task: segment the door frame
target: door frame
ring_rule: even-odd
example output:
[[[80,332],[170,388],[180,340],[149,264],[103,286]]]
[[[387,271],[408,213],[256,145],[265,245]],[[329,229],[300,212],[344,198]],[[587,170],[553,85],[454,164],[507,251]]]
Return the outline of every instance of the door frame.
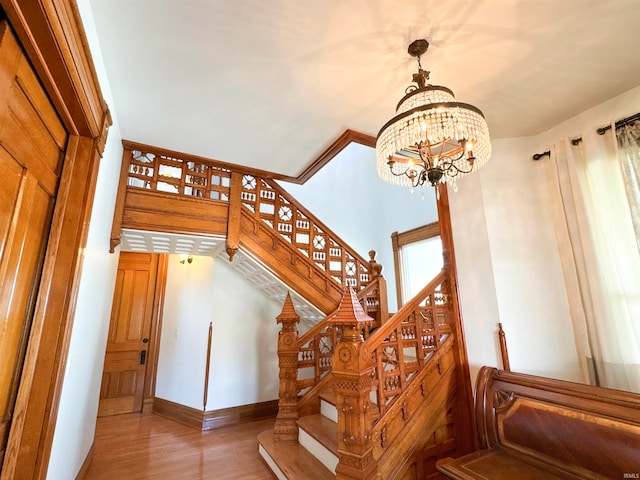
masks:
[[[0,4],[13,30],[67,130],[69,137],[43,267],[30,334],[2,471],[2,478],[45,478],[53,439],[75,308],[77,293],[95,190],[99,160],[103,153],[108,128],[111,123],[109,111],[101,92],[77,6],[73,0],[0,0]]]

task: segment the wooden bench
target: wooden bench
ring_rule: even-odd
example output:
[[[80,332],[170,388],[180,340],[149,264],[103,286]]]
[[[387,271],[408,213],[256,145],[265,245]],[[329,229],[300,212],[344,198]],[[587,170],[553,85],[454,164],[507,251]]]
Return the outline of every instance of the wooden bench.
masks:
[[[640,395],[619,391],[482,367],[477,380],[475,413],[480,450],[456,459],[449,458],[438,461],[437,469],[448,478],[463,480],[490,479],[500,480],[591,479],[617,479],[640,478]]]

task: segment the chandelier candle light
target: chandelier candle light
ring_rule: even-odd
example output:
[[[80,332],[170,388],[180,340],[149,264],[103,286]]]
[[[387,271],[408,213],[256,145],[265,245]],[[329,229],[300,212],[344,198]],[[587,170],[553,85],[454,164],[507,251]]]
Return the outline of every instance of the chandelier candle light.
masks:
[[[414,85],[408,86],[396,109],[396,115],[381,128],[377,136],[376,149],[377,169],[379,177],[392,184],[409,186],[411,190],[428,182],[435,187],[440,183],[449,183],[456,190],[456,178],[472,172],[486,163],[491,155],[491,146],[487,123],[481,111],[474,106],[456,101],[453,93],[448,87],[427,84],[430,72],[422,69],[420,58],[427,50],[429,45],[428,40],[420,39],[409,44],[408,53],[418,60],[418,73],[413,74]]]

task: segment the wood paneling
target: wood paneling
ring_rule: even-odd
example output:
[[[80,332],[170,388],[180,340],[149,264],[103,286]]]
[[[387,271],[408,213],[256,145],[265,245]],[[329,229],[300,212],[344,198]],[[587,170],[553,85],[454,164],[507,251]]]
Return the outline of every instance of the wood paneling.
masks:
[[[182,234],[205,234],[226,235],[227,227],[228,204],[195,198],[188,198],[144,191],[127,190],[122,227]]]
[[[503,480],[515,478],[530,479],[583,478],[634,478],[640,465],[640,395],[636,394],[553,379],[502,371],[484,366],[477,376],[475,415],[481,450],[454,460],[446,459],[438,463],[438,469],[449,478],[471,480],[489,479]]]

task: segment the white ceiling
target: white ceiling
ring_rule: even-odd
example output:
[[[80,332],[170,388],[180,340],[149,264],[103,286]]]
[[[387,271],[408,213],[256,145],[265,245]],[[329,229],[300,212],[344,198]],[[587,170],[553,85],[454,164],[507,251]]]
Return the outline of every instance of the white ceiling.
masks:
[[[405,53],[408,43],[417,38],[427,38],[432,45],[421,63],[431,73],[431,83],[451,87],[459,101],[474,104],[485,113],[493,138],[534,135],[588,108],[640,84],[639,30],[640,0],[269,0],[91,0],[104,59],[123,138],[130,140],[295,176],[347,128],[373,135],[390,118],[415,69],[415,61]]]

